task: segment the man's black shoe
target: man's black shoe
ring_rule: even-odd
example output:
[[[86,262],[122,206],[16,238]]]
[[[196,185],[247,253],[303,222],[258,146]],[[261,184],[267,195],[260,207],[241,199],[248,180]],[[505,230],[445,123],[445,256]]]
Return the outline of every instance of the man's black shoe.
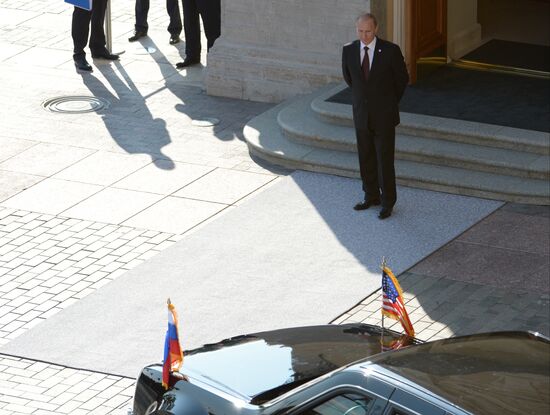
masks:
[[[114,61],[119,59],[119,55],[110,53],[106,50],[101,52],[96,53],[92,52],[92,58],[97,59],[101,59],[110,60]]]
[[[180,62],[176,63],[176,68],[180,69],[183,68],[194,65],[196,65],[200,63],[200,59],[196,58],[196,59],[187,58],[182,62]]]
[[[91,72],[93,69],[91,65],[89,64],[85,58],[78,58],[74,60],[74,63],[77,69],[83,71]]]
[[[169,44],[172,45],[178,44],[181,40],[179,36],[180,35],[174,34],[172,35],[171,35],[169,40]]]
[[[356,204],[353,208],[353,209],[357,211],[369,209],[372,206],[376,206],[380,205],[380,200],[374,200],[372,201],[363,201]]]
[[[382,208],[380,212],[379,213],[378,218],[382,220],[387,218],[391,216],[392,212],[392,209],[390,208]]]
[[[133,36],[132,36],[127,40],[130,42],[134,42],[142,38],[147,36],[147,31],[135,31]]]

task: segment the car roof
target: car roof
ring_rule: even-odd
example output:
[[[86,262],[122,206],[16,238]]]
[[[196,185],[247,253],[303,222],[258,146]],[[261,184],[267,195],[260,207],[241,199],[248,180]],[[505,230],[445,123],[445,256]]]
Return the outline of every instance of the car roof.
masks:
[[[500,332],[451,338],[428,343],[405,349],[374,356],[362,368],[379,366],[396,375],[396,379],[406,380],[404,383],[416,385],[471,413],[492,415],[509,414],[541,414],[550,412],[550,343],[549,339],[534,333],[524,332]]]
[[[363,324],[343,324],[290,328],[264,332],[231,338],[218,343],[206,345],[201,348],[185,352],[185,361],[181,371],[186,375],[252,404],[261,404],[273,399],[298,386],[334,370],[381,352],[381,331],[379,327]],[[414,339],[385,329],[383,338],[388,341],[398,340],[407,345],[417,341]]]

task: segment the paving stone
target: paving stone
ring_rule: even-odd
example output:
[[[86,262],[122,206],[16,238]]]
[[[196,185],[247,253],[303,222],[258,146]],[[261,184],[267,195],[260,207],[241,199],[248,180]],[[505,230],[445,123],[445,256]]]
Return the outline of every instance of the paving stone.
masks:
[[[51,390],[55,390],[57,392],[54,394],[49,391],[46,393],[51,395],[56,397],[50,401],[50,403],[58,405],[62,405],[66,403],[75,399],[76,395],[71,393],[65,392],[63,391],[66,390],[65,385],[57,385],[53,387],[52,386]]]
[[[58,413],[68,414],[72,414],[81,404],[81,402],[75,401],[68,401],[62,405],[57,408]]]
[[[43,362],[35,362],[30,365],[30,366],[26,368],[27,371],[32,372],[40,372],[45,369],[49,366],[47,363]]]
[[[9,411],[13,411],[15,413],[32,414],[35,410],[35,408],[18,404],[12,403],[10,403],[3,408],[3,410]]]
[[[14,396],[6,395],[0,395],[0,401],[13,404],[22,406],[29,402],[27,399],[22,398]]]

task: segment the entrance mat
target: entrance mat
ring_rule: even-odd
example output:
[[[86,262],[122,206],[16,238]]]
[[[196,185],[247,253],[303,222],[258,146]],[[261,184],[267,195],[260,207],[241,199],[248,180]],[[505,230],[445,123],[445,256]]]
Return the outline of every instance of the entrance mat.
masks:
[[[361,195],[359,180],[305,172],[297,172],[279,180],[260,194],[185,237],[176,244],[75,304],[53,316],[0,348],[0,352],[63,365],[134,377],[144,365],[161,360],[167,322],[166,301],[169,296],[179,312],[181,341],[184,350],[239,334],[285,327],[328,323],[378,289],[381,279],[379,266],[383,255],[397,276],[501,206],[499,202],[408,188],[398,188],[398,203],[391,218],[380,222],[375,209],[358,212],[351,209]]]
[[[404,112],[492,124],[550,133],[550,84],[550,80],[506,74],[485,72],[442,66],[425,78],[408,87],[400,103],[400,111]],[[351,90],[347,88],[326,101],[352,105]]]
[[[476,49],[461,58],[463,60],[495,65],[532,70],[550,73],[550,47],[541,45],[532,44],[502,40],[496,39],[492,39]]]

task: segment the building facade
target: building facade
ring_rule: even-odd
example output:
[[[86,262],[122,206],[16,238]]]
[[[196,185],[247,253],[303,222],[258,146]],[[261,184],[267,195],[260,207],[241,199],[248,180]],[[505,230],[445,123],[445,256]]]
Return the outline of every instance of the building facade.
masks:
[[[437,58],[447,61],[459,58],[493,37],[548,45],[550,34],[547,23],[549,2],[545,0],[527,0],[520,2],[513,0],[276,0],[222,0],[222,35],[209,53],[206,82],[208,94],[267,102],[278,102],[298,94],[310,92],[328,83],[341,81],[341,49],[344,44],[356,38],[354,20],[359,13],[369,10],[379,18],[380,36],[401,45],[413,82],[417,76],[417,63],[423,59]]]

